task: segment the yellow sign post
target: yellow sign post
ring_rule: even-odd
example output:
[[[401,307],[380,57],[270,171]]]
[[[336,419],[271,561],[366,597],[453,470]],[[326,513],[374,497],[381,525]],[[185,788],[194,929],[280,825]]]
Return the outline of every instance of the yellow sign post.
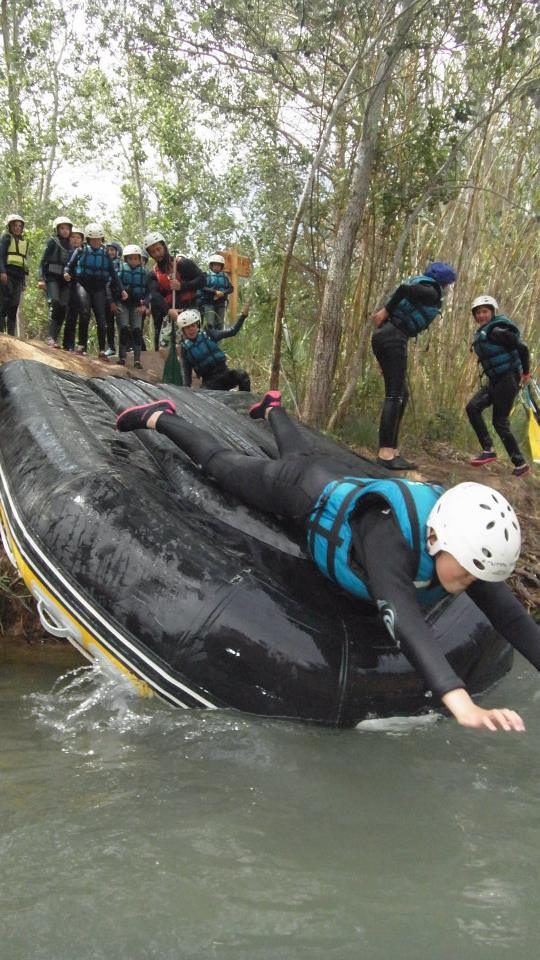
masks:
[[[238,313],[238,278],[247,278],[251,275],[252,269],[252,264],[249,257],[239,254],[235,246],[220,252],[226,262],[224,268],[229,277],[234,289],[234,291],[229,298],[229,324],[234,324]]]

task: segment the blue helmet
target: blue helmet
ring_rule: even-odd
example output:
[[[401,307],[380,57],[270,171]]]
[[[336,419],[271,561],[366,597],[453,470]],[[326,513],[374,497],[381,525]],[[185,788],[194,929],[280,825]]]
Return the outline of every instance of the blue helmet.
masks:
[[[106,243],[106,247],[111,247],[115,249],[118,257],[122,257],[123,253],[123,248],[121,243],[113,240]]]
[[[434,261],[425,269],[425,275],[431,277],[435,280],[442,286],[454,283],[457,279],[457,274],[455,269],[448,263],[440,261]]]

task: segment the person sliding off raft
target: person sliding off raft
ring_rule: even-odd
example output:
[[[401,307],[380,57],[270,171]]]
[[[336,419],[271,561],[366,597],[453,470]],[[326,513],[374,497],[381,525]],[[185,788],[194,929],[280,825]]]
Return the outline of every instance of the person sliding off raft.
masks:
[[[218,345],[218,341],[235,336],[241,329],[249,313],[249,304],[245,304],[234,326],[223,329],[211,328],[202,332],[199,327],[201,318],[198,310],[185,310],[179,314],[174,309],[168,312],[172,323],[176,320],[181,333],[181,355],[184,385],[191,386],[193,372],[201,379],[203,388],[215,390],[229,390],[235,387],[244,392],[249,392],[251,387],[249,375],[245,370],[239,368],[233,369],[228,368],[226,355]]]
[[[523,731],[525,725],[518,713],[508,709],[484,709],[474,703],[462,682],[436,644],[419,606],[445,595],[466,591],[500,634],[540,670],[540,630],[503,581],[513,573],[522,541],[516,514],[503,496],[488,486],[464,482],[444,492],[439,486],[392,479],[367,479],[350,475],[350,466],[336,456],[312,452],[311,444],[281,406],[281,393],[272,391],[250,409],[252,419],[268,419],[279,449],[279,460],[248,456],[231,449],[207,432],[174,415],[176,406],[168,399],[124,410],[117,418],[118,431],[154,429],[170,439],[225,490],[249,506],[298,522],[306,532],[308,549],[318,569],[352,595],[376,604],[387,628],[433,692],[462,726],[492,730]]]
[[[489,406],[493,407],[492,418],[493,426],[500,438],[514,466],[513,475],[520,477],[526,475],[530,469],[510,428],[509,417],[521,384],[530,381],[528,346],[521,341],[519,328],[503,314],[498,314],[498,302],[490,295],[481,295],[474,300],[471,307],[473,316],[478,327],[473,340],[472,347],[488,381],[471,399],[466,406],[466,413],[482,448],[481,453],[469,462],[476,467],[488,464],[498,459],[481,413]]]
[[[417,336],[429,327],[435,318],[441,313],[445,288],[456,281],[457,275],[453,267],[445,262],[435,261],[428,266],[422,275],[412,277],[398,286],[384,307],[375,312],[371,318],[376,330],[372,338],[372,349],[383,373],[385,388],[385,396],[379,430],[379,447],[377,463],[389,470],[411,470],[417,468],[415,464],[400,456],[398,448],[398,434],[409,396],[406,382],[408,339]]]

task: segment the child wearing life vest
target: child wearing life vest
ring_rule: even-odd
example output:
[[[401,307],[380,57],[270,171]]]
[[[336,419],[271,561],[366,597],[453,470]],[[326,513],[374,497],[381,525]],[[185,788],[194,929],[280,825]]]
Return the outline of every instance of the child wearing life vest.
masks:
[[[253,420],[267,419],[279,449],[277,459],[247,455],[232,449],[210,433],[174,414],[174,406],[168,399],[126,409],[116,418],[119,431],[154,429],[171,440],[223,489],[241,502],[299,525],[305,534],[307,551],[320,572],[354,597],[371,604],[431,691],[463,726],[487,730],[523,731],[523,720],[514,710],[483,708],[473,702],[463,680],[434,641],[432,630],[422,611],[422,604],[431,605],[437,598],[466,591],[497,631],[540,670],[540,629],[504,582],[514,570],[522,544],[516,513],[504,497],[491,488],[477,483],[462,483],[444,492],[441,487],[391,478],[377,479],[352,476],[350,462],[335,454],[314,453],[311,441],[287,416],[278,391],[271,391],[249,411]]]
[[[181,255],[173,257],[170,253],[163,235],[155,230],[144,238],[143,247],[155,262],[150,277],[150,294],[149,301],[154,323],[154,349],[159,350],[160,332],[164,317],[173,306],[173,290],[174,292],[174,306],[180,309],[195,309],[197,305],[197,294],[204,284],[206,276],[194,261]]]
[[[530,379],[528,346],[521,339],[519,328],[503,314],[498,313],[498,302],[489,295],[481,295],[474,300],[471,307],[473,316],[477,326],[471,349],[475,352],[488,382],[471,398],[466,407],[466,413],[482,448],[481,453],[470,460],[471,466],[480,467],[498,459],[482,415],[484,410],[492,406],[492,423],[514,466],[513,475],[520,477],[529,473],[529,467],[510,428],[509,416],[521,385]]]
[[[76,342],[77,324],[81,311],[81,290],[80,286],[76,280],[72,280],[68,285],[68,301],[64,326],[63,343],[63,348],[70,352],[74,352],[76,348]],[[71,226],[70,245],[71,254],[82,247],[85,239],[84,230],[78,226]]]
[[[85,229],[86,242],[81,248],[74,251],[67,265],[64,275],[66,282],[71,283],[74,278],[80,284],[81,296],[81,310],[79,328],[79,344],[76,352],[83,353],[87,352],[88,330],[91,310],[94,314],[97,328],[100,360],[108,361],[106,351],[107,303],[107,285],[110,281],[112,296],[117,301],[127,299],[127,294],[122,288],[117,273],[104,245],[104,231],[99,223],[89,223]]]
[[[127,299],[119,304],[116,315],[118,325],[119,343],[119,364],[125,365],[127,352],[129,345],[133,345],[134,367],[138,369],[142,368],[140,357],[142,345],[142,325],[146,310],[146,299],[148,294],[149,276],[143,264],[142,253],[140,246],[130,244],[125,247],[123,253],[123,261],[119,269],[119,278],[122,286],[128,295]]]
[[[24,235],[25,220],[18,214],[11,214],[6,221],[6,231],[0,239],[0,333],[6,332],[6,325],[8,334],[14,336],[16,332],[17,314],[22,294],[26,284],[26,277],[29,273],[27,263],[28,243]]]
[[[170,311],[169,315],[173,323],[177,316],[178,326],[181,332],[181,355],[184,385],[190,387],[193,372],[201,379],[203,388],[217,390],[229,390],[237,386],[240,391],[250,392],[250,377],[244,369],[228,369],[226,355],[218,345],[221,340],[235,336],[241,329],[249,313],[249,304],[246,304],[233,327],[220,330],[210,329],[206,331],[200,331],[200,313],[196,310],[186,310],[177,315],[175,311]]]
[[[435,261],[428,266],[422,275],[412,277],[398,286],[384,307],[374,313],[371,318],[376,329],[372,339],[372,349],[383,373],[385,388],[385,396],[379,430],[379,446],[377,463],[389,470],[412,470],[417,466],[400,455],[398,447],[400,426],[408,400],[408,391],[406,382],[408,341],[411,337],[416,337],[426,329],[442,311],[444,290],[458,278],[454,268],[445,262]]]
[[[201,309],[205,327],[217,330],[222,330],[224,326],[225,314],[227,309],[228,299],[234,288],[224,270],[225,261],[222,255],[214,254],[208,262],[209,270],[206,274],[206,281],[201,293]]]
[[[105,352],[108,357],[114,356],[116,352],[115,343],[115,338],[117,305],[113,299],[111,291],[110,284],[107,284],[107,332],[106,337],[107,343],[107,347]],[[123,248],[122,244],[117,241],[109,241],[106,245],[106,251],[118,274],[122,263]]]
[[[72,252],[71,241],[72,221],[68,216],[58,216],[53,223],[54,233],[47,243],[39,267],[39,275],[38,288],[46,290],[49,313],[47,344],[53,347],[59,347],[58,338],[64,322],[68,306],[70,290],[69,286],[64,279],[64,272]]]

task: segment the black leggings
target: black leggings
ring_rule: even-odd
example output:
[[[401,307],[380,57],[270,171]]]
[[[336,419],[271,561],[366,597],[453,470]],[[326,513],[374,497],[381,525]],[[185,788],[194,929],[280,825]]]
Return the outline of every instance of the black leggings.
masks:
[[[489,406],[493,407],[492,418],[493,426],[500,438],[514,466],[524,463],[524,459],[516,439],[510,430],[509,416],[520,386],[518,374],[509,372],[496,381],[484,386],[471,398],[466,407],[468,417],[483,450],[492,450],[492,440],[481,413]]]
[[[407,405],[409,395],[406,383],[408,343],[408,338],[388,321],[373,334],[372,341],[372,348],[375,356],[382,370],[385,384],[385,396],[379,430],[379,446],[397,449],[400,425]]]
[[[249,456],[226,447],[209,433],[174,415],[163,413],[157,422],[156,430],[169,438],[195,462],[201,466],[203,473],[213,478],[222,489],[232,494],[244,503],[268,513],[297,520],[308,517],[327,482],[350,474],[350,467],[340,458],[312,452],[312,443],[304,436],[282,408],[273,408],[270,413],[268,420],[277,443],[280,459],[270,459],[263,456]]]

